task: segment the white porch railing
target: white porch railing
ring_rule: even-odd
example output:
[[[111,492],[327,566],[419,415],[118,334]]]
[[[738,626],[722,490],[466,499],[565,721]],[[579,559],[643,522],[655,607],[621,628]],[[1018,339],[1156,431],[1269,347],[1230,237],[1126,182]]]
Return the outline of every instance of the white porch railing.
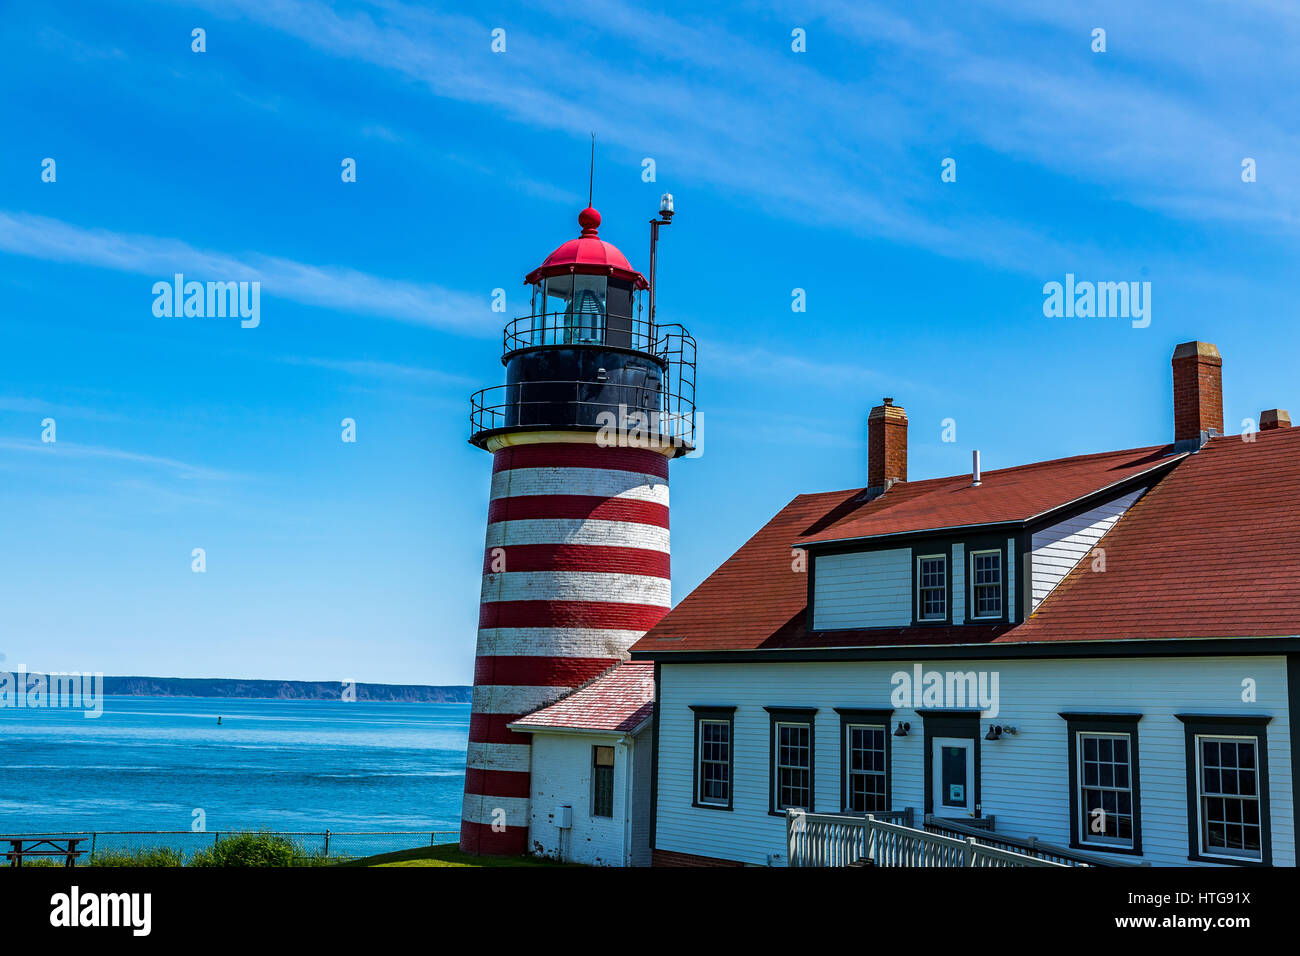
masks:
[[[841,867],[864,863],[887,867],[989,867],[1034,866],[1063,867],[1067,865],[981,844],[974,837],[958,839],[879,820],[874,816],[856,817],[844,815],[812,814],[790,809],[786,815],[788,867]]]

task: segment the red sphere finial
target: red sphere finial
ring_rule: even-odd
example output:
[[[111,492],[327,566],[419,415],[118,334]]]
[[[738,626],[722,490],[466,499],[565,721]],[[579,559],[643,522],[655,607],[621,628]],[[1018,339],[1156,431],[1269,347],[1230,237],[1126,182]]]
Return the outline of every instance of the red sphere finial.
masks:
[[[599,213],[594,207],[589,206],[581,211],[578,217],[579,224],[582,228],[582,235],[587,236],[595,236],[601,221],[601,217]]]

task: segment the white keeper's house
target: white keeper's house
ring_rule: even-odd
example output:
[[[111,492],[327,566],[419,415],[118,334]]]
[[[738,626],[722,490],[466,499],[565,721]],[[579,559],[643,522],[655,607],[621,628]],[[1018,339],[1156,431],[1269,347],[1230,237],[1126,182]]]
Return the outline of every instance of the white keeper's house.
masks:
[[[868,487],[798,496],[630,648],[634,668],[654,668],[635,713],[654,713],[647,728],[579,726],[591,716],[580,712],[544,725],[559,704],[517,721],[533,733],[533,789],[550,777],[541,734],[584,744],[561,759],[583,771],[569,777],[573,798],[536,793],[530,832],[550,833],[536,810],[594,800],[636,816],[638,787],[648,794],[647,842],[655,865],[783,865],[786,857],[786,809],[859,816],[870,813],[980,827],[1010,839],[1036,838],[1093,859],[1161,865],[1295,865],[1296,806],[1292,786],[1300,680],[1300,437],[1282,410],[1262,412],[1258,433],[1224,436],[1219,353],[1213,345],[1191,341],[1173,352],[1173,441],[945,478],[907,480],[907,415],[889,399],[870,413]],[[631,863],[642,860],[628,842],[609,845]],[[602,771],[600,749],[613,746],[611,774]],[[645,766],[643,736],[653,745],[653,765]],[[568,855],[583,839],[575,822]]]

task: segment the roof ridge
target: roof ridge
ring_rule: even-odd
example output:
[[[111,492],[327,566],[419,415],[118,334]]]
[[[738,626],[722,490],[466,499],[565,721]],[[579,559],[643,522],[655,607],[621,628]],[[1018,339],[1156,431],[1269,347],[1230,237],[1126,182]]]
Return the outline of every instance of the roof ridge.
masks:
[[[1160,457],[1169,457],[1175,454],[1173,442],[1159,445],[1143,446],[1108,451],[1087,453],[1029,462],[992,469],[981,469],[982,477],[1070,462],[1148,452],[1153,453],[1165,448],[1169,449],[1168,454]],[[932,483],[970,479],[970,472],[963,472],[954,474],[900,481],[895,487],[906,489]],[[867,490],[867,486],[858,486],[842,490],[798,493],[792,501],[802,498],[810,498],[823,495],[861,493]],[[879,500],[884,501],[886,493],[879,496]]]
[[[1171,451],[1165,457],[1175,454],[1173,443],[1165,443],[1160,445],[1144,446],[1100,452],[1087,453],[1026,463],[998,469],[982,469],[982,475],[995,474],[1002,471],[1019,470],[1074,461],[1078,461],[1135,454],[1141,452],[1153,453],[1167,448]],[[964,477],[964,475],[958,475],[953,477]]]

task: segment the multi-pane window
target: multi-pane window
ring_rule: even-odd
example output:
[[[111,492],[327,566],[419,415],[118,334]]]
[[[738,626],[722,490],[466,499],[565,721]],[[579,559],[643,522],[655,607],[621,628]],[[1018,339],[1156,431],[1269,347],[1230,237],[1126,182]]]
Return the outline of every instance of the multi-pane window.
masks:
[[[1060,713],[1066,722],[1069,759],[1070,826],[1071,846],[1083,849],[1132,854],[1142,854],[1142,824],[1139,726],[1142,714],[1108,712],[1088,713]]]
[[[998,550],[990,551],[972,551],[971,556],[971,580],[972,618],[1001,618],[1003,611],[1002,551]]]
[[[593,750],[592,764],[593,768],[593,782],[592,815],[600,817],[612,817],[614,797],[614,748],[609,746],[595,746]]]
[[[887,771],[887,726],[849,724],[845,726],[846,811],[862,813],[888,810]]]
[[[1126,847],[1132,847],[1134,843],[1133,779],[1131,757],[1131,740],[1129,734],[1113,733],[1079,732],[1076,736],[1079,795],[1077,807],[1081,817],[1078,830],[1081,842]]]
[[[698,745],[699,765],[697,769],[698,792],[697,801],[702,804],[725,807],[730,805],[731,795],[731,720],[700,719],[698,723]]]
[[[1260,776],[1258,766],[1258,738],[1197,735],[1196,740],[1200,839],[1202,853],[1258,860],[1262,858],[1263,832],[1260,802]]]
[[[798,808],[811,809],[812,767],[811,726],[806,723],[790,723],[778,722],[775,726],[775,809]]]
[[[942,555],[917,557],[917,618],[924,621],[945,620],[947,616],[947,558]]]

